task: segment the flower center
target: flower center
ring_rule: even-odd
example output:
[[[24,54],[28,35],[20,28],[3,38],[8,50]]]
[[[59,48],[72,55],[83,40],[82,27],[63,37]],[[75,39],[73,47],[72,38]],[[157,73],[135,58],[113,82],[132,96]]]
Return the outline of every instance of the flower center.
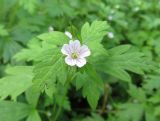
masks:
[[[77,53],[72,53],[71,56],[73,59],[79,58],[78,57]]]

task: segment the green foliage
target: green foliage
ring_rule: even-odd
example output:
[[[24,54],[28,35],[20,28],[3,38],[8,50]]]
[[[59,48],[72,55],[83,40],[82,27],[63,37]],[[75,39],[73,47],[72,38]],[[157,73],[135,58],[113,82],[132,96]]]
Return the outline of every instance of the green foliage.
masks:
[[[35,66],[34,71],[35,75],[34,80],[34,86],[39,89],[42,90],[46,88],[50,88],[50,85],[56,83],[56,79],[58,79],[58,81],[64,85],[65,81],[66,83],[67,75],[67,68],[62,57],[62,54],[60,54],[60,50],[58,51],[54,49],[52,50],[48,50],[42,53],[42,54],[39,59],[39,61]],[[56,69],[56,74],[55,72]],[[47,59],[46,57],[47,55]]]
[[[48,43],[53,45],[54,46],[61,46],[65,43],[68,43],[69,38],[63,33],[61,32],[55,31],[53,32],[45,33],[38,36],[39,39],[47,42]]]
[[[0,101],[0,119],[3,121],[17,121],[23,119],[28,115],[29,115],[30,109],[30,107],[28,105],[21,103],[6,101]]]
[[[38,111],[34,111],[32,112],[31,112],[27,119],[27,121],[41,121],[41,119],[38,113],[36,112]]]
[[[32,84],[33,72],[32,74],[33,67],[29,66],[16,66],[14,67],[10,67],[6,70],[7,76],[3,78],[0,79],[0,90],[1,90],[0,94],[1,100],[7,98],[5,97],[11,96],[13,100],[14,99],[17,99],[15,98],[29,88]],[[27,72],[27,76],[26,74]]]
[[[95,114],[92,114],[92,117],[88,117],[82,120],[83,121],[104,121],[104,119],[102,119],[99,115]]]
[[[1,40],[0,43],[1,44],[3,45],[1,49],[0,47],[1,50],[2,48],[1,52],[2,50],[2,56],[4,63],[8,62],[13,56],[15,54],[19,51],[20,51],[21,47],[22,48],[17,42],[10,40],[12,41],[8,40],[3,41],[5,40]]]
[[[35,11],[36,5],[38,2],[38,0],[25,0],[21,1],[21,0],[19,2],[20,6],[23,6],[25,10],[26,9],[29,13],[33,14],[32,13]]]
[[[34,90],[33,89],[32,87],[27,90],[25,92],[26,99],[29,104],[34,107],[38,106],[37,105],[40,94],[40,93]],[[35,113],[37,112],[33,112]],[[37,114],[35,114],[35,115],[36,115]]]
[[[97,74],[95,70],[91,65],[87,65],[82,72],[81,72],[77,75],[76,84],[77,89],[83,88],[82,91],[83,96],[86,97],[89,103],[92,108],[92,109],[96,109],[98,102],[99,99],[103,91],[103,82],[99,76]]]
[[[159,78],[160,80],[159,71],[158,69],[158,73],[152,75],[148,75],[148,76],[144,81],[144,85],[143,86],[146,90],[151,91],[153,91],[155,89],[159,89],[160,87],[160,85]]]
[[[28,47],[29,48],[26,48],[21,51],[14,56],[14,58],[18,61],[29,61],[36,60],[38,55],[44,50],[42,49],[41,48],[41,44],[39,40],[34,38],[34,40],[33,38],[30,42],[29,40]],[[34,54],[34,55],[31,54],[35,53]]]
[[[91,50],[91,51],[93,54],[93,55],[98,53],[101,52],[105,51],[105,52],[107,51],[103,49],[103,44],[102,46],[101,42],[104,36],[105,35],[107,34],[108,23],[107,25],[106,21],[94,21],[90,26],[89,23],[84,24],[81,30],[81,32],[82,42],[87,45],[88,45]]]
[[[28,0],[0,0],[0,90],[0,121],[159,121],[160,113],[160,69],[159,65],[160,59],[160,38],[159,34],[160,22],[160,3],[158,0],[150,1],[134,0],[130,1],[114,0]],[[72,35],[72,40],[79,40],[82,46],[84,43],[91,51],[91,55],[85,59],[88,61],[84,67],[79,68],[75,66],[70,66],[66,64],[65,59],[66,56],[62,54],[61,49],[64,44],[68,44],[71,39],[65,35],[65,31],[69,31]]]
[[[41,121],[41,119],[37,111],[38,110],[32,109],[32,107],[31,106],[23,103],[16,102],[4,101],[0,101],[0,116],[1,120],[6,121],[18,121],[26,118],[27,116],[27,121]]]
[[[142,120],[143,114],[143,105],[139,104],[131,104],[127,103],[129,104],[125,103],[127,104],[121,105],[119,106],[119,110],[122,110],[116,113],[118,114],[116,114],[119,121],[125,121],[123,120],[128,121],[138,121]]]
[[[109,50],[108,52],[108,56],[104,56],[104,57],[101,56],[97,58],[98,60],[93,60],[96,65],[97,69],[101,71],[107,73],[120,79],[125,81],[130,82],[131,80],[131,78],[127,71],[130,71],[139,74],[143,74],[143,71],[149,69],[149,65],[147,65],[147,61],[145,61],[144,54],[137,51],[132,50],[134,51],[129,50],[130,48],[130,46],[128,45],[123,45],[116,47]],[[100,60],[104,63],[98,63],[101,61],[98,61]],[[104,68],[101,68],[102,67]]]
[[[5,29],[3,25],[0,25],[0,36],[7,36],[8,35],[8,31]]]
[[[145,102],[146,100],[146,95],[144,90],[140,88],[138,88],[132,84],[130,84],[130,87],[128,91],[129,95],[134,99],[135,99],[140,102]]]

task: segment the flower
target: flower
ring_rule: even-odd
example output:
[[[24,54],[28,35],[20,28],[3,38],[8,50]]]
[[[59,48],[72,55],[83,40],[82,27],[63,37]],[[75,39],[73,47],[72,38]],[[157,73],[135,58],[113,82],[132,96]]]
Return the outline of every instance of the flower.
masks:
[[[75,66],[75,65],[79,67],[81,67],[85,65],[86,63],[86,58],[84,58],[90,56],[91,53],[89,49],[86,45],[81,45],[79,40],[74,40],[76,41],[71,40],[70,39],[69,44],[64,44],[61,50],[62,53],[67,56],[65,59],[65,63],[66,63],[71,66]]]
[[[71,39],[72,39],[72,34],[70,32],[66,31],[65,30],[65,34]]]
[[[112,15],[109,15],[108,18],[109,21],[112,21],[113,19]]]
[[[110,39],[114,38],[114,34],[112,32],[108,32],[108,36]]]
[[[51,25],[50,27],[49,25],[48,30],[50,32],[54,31],[54,29]]]

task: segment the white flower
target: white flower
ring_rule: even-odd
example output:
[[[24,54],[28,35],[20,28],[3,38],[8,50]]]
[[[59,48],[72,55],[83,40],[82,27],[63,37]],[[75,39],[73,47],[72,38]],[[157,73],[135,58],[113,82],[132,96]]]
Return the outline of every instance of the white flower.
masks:
[[[50,27],[49,25],[48,30],[50,32],[54,31],[54,29],[51,25]]]
[[[105,107],[109,110],[107,111],[111,111],[113,109],[112,105],[109,104]]]
[[[108,20],[112,21],[113,19],[112,15],[109,15],[108,18]]]
[[[51,117],[52,115],[53,114],[49,111],[45,113],[48,115],[46,116]]]
[[[90,56],[91,53],[89,49],[86,45],[81,45],[79,40],[74,40],[76,41],[71,40],[70,39],[69,44],[64,44],[61,50],[62,53],[68,57],[65,58],[65,62],[69,65],[72,66],[77,65],[75,66],[81,67],[85,65],[86,63],[86,58],[84,58]]]
[[[108,37],[112,39],[113,37],[114,39],[114,34],[112,32],[108,32]]]
[[[66,31],[65,30],[65,34],[71,39],[72,39],[72,34],[70,32]]]

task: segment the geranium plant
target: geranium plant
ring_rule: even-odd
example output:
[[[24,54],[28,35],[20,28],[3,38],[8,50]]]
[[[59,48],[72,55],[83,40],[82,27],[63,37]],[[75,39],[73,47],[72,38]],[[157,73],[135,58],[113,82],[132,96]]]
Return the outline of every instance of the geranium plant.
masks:
[[[73,102],[69,100],[69,97],[71,90],[76,89],[73,91],[79,92],[79,95],[82,95],[83,99],[87,99],[91,112],[97,112],[97,111],[101,114],[105,113],[105,101],[110,89],[107,80],[102,76],[107,75],[111,75],[111,77],[117,78],[123,81],[124,83],[131,84],[131,77],[128,71],[139,74],[143,74],[145,71],[150,69],[150,65],[146,59],[143,53],[139,52],[130,45],[126,44],[108,49],[103,46],[102,41],[107,34],[109,26],[106,21],[94,21],[92,24],[85,23],[82,27],[79,35],[75,36],[68,32],[51,31],[39,35],[35,37],[28,42],[27,48],[22,49],[21,51],[14,56],[15,60],[22,63],[16,66],[9,66],[6,70],[6,76],[0,80],[0,94],[1,100],[5,99],[9,96],[11,97],[11,101],[2,101],[0,104],[0,108],[4,108],[3,113],[7,113],[9,115],[2,115],[2,121],[16,121],[24,119],[22,118],[27,118],[27,121],[40,121],[43,116],[43,120],[56,121],[60,120],[61,116],[62,116],[64,111],[71,111]],[[93,113],[93,117],[98,120],[95,121],[103,120],[98,115]],[[20,94],[25,94],[25,101],[19,101],[22,95]],[[100,99],[104,99],[104,103],[102,104],[99,103]],[[11,110],[16,111],[16,114],[12,113]],[[135,87],[131,87],[133,91]],[[7,105],[9,107],[4,107]]]

